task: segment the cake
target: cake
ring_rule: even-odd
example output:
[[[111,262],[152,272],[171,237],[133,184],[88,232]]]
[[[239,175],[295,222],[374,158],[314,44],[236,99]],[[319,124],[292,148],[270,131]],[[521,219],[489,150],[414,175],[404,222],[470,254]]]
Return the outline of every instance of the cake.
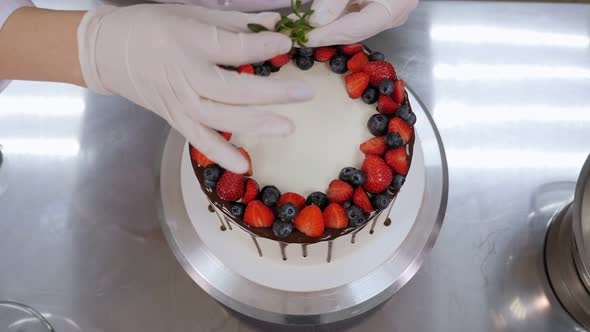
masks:
[[[296,104],[262,106],[292,119],[297,129],[293,135],[283,138],[255,137],[220,133],[239,149],[251,163],[250,171],[243,175],[225,171],[192,146],[187,148],[195,176],[210,204],[208,210],[218,218],[220,231],[238,231],[251,238],[251,248],[262,258],[271,250],[279,251],[283,261],[288,261],[294,252],[287,247],[300,246],[300,257],[319,256],[307,260],[329,262],[334,259],[332,252],[336,246],[354,246],[360,232],[372,234],[380,228],[391,225],[390,211],[410,169],[415,141],[413,126],[416,122],[403,82],[397,77],[394,66],[386,61],[382,53],[370,51],[360,44],[317,48],[300,48],[290,54],[281,55],[259,64],[228,68],[246,74],[305,80],[314,88],[316,95],[312,101]]]

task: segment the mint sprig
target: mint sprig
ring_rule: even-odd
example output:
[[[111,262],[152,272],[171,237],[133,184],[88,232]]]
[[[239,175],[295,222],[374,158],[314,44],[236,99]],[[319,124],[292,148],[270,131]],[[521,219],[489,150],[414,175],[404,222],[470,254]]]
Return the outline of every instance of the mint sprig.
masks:
[[[281,18],[275,25],[275,31],[278,32],[283,33],[290,37],[293,42],[293,46],[306,47],[306,43],[308,42],[307,33],[314,28],[309,23],[309,19],[313,13],[313,10],[308,10],[302,13],[301,10],[302,0],[291,0],[291,7],[296,17],[295,20],[287,16],[281,16]],[[269,29],[259,24],[252,23],[247,25],[250,30],[256,33],[263,31],[268,31]]]

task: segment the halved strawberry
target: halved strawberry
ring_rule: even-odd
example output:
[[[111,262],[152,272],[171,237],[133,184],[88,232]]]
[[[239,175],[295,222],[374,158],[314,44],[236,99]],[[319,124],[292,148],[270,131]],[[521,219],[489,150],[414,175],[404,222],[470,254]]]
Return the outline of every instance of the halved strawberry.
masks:
[[[396,72],[395,69],[391,63],[384,61],[374,61],[366,64],[363,71],[369,75],[371,85],[378,86],[383,79],[387,79],[394,80],[396,76]]]
[[[391,114],[395,113],[395,112],[400,105],[393,100],[390,96],[381,94],[378,98],[378,104],[377,108],[378,112],[385,114]]]
[[[272,66],[276,68],[279,68],[283,66],[291,61],[291,58],[289,54],[280,54],[282,55],[278,55],[270,59],[269,61]]]
[[[249,154],[243,147],[239,147],[238,150],[244,157],[248,161],[249,165],[248,171],[243,175],[247,176],[252,176],[253,173],[252,168],[252,164],[251,159]]]
[[[314,54],[315,60],[319,62],[324,62],[328,61],[334,56],[336,52],[336,48],[334,47],[321,47],[316,49],[315,48]]]
[[[365,190],[370,193],[379,193],[387,189],[393,178],[393,175],[392,171],[385,162],[384,160],[377,156],[371,155],[367,155],[360,169],[365,173],[366,180],[364,186]]]
[[[385,136],[378,136],[380,137],[375,137],[368,140],[363,143],[360,144],[360,150],[365,154],[370,155],[368,154],[375,155],[381,155],[386,152],[387,146],[385,142]]]
[[[310,237],[318,237],[322,235],[325,229],[324,220],[321,209],[315,205],[311,205],[306,207],[302,210],[300,212],[294,220],[294,224],[295,228],[306,235]]]
[[[411,139],[413,134],[413,130],[405,121],[400,118],[395,117],[391,119],[388,126],[388,131],[391,132],[395,132],[399,133],[403,140],[403,143],[406,144]]]
[[[362,210],[366,213],[370,213],[374,210],[370,200],[367,194],[362,187],[357,187],[354,192],[352,197],[354,204],[358,206]]]
[[[282,195],[279,200],[277,204],[278,209],[279,208],[283,205],[287,203],[291,203],[295,205],[298,209],[299,211],[303,209],[305,207],[306,203],[306,199],[302,196],[296,193],[292,192],[287,192]]]
[[[347,68],[352,72],[358,72],[362,71],[365,66],[369,61],[368,60],[368,56],[362,51],[357,53],[347,61]]]
[[[248,225],[252,227],[263,228],[271,227],[273,223],[275,218],[273,213],[271,209],[258,200],[254,200],[247,205],[244,215],[244,222]]]
[[[353,43],[355,44],[343,45],[342,45],[339,47],[342,52],[343,53],[349,55],[353,55],[361,51],[363,51],[364,47],[365,46],[361,43]]]
[[[408,174],[409,168],[409,163],[407,158],[405,145],[401,147],[396,149],[389,150],[385,155],[385,161],[396,173],[404,175]]]
[[[326,228],[339,229],[345,229],[348,225],[348,218],[345,210],[340,204],[334,203],[330,203],[325,209],[323,214],[324,222]]]
[[[244,179],[245,179],[243,175],[234,173],[229,171],[225,171],[219,180],[216,186],[216,191],[220,198],[227,201],[237,201],[241,199],[244,194]]]
[[[352,99],[356,99],[360,98],[362,94],[367,87],[369,83],[369,75],[363,72],[359,72],[357,73],[352,73],[345,76],[345,83],[348,94]]]
[[[228,141],[231,139],[232,135],[232,133],[230,132],[219,132],[222,137]]]
[[[398,80],[394,82],[394,91],[391,95],[391,96],[395,102],[399,104],[403,103],[403,102],[405,98],[405,84],[403,80]]]
[[[254,74],[254,69],[253,65],[249,64],[245,65],[242,65],[237,68],[237,72],[239,73],[250,74]]]
[[[333,180],[329,185],[327,192],[327,195],[330,202],[337,203],[342,203],[350,199],[353,193],[353,189],[351,185],[341,180]]]
[[[245,192],[242,198],[242,203],[247,204],[256,199],[259,193],[259,187],[258,183],[254,180],[250,178],[246,179]]]
[[[214,164],[214,162],[210,160],[202,153],[191,145],[190,148],[190,152],[191,160],[195,161],[196,163],[202,167],[206,167],[210,165]]]

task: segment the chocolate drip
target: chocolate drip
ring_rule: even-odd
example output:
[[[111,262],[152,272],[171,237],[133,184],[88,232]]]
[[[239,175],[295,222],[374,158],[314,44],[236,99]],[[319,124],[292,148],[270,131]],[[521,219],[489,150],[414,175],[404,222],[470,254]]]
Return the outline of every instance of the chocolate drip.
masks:
[[[303,257],[307,257],[308,256],[307,252],[307,248],[308,244],[303,244],[301,245],[302,251],[302,255]]]
[[[281,251],[282,258],[285,262],[287,260],[286,251],[287,244],[283,242],[279,242],[279,246]]]
[[[208,208],[209,212],[214,213],[215,211],[212,205],[210,204],[209,203]]]
[[[251,235],[251,237],[254,243],[256,248],[259,255],[259,257],[263,257],[262,251],[255,236],[253,235]]]
[[[391,224],[391,219],[388,217],[384,222],[384,226],[390,226]]]
[[[378,218],[377,216],[373,221],[370,229],[369,234],[373,234],[374,233],[374,229]]]
[[[213,209],[213,211],[211,212],[215,213],[219,220],[221,224],[220,229],[222,231],[226,231],[227,229],[223,221],[223,217],[218,213],[216,209],[211,206],[213,205],[209,205],[210,210],[212,207]],[[231,230],[231,227],[230,228]]]
[[[225,220],[230,231],[231,229],[232,231],[232,227],[231,224],[232,220],[227,217],[224,217]]]
[[[330,263],[331,261],[333,245],[333,241],[331,239],[329,242],[328,240],[328,244],[327,259],[327,263]]]

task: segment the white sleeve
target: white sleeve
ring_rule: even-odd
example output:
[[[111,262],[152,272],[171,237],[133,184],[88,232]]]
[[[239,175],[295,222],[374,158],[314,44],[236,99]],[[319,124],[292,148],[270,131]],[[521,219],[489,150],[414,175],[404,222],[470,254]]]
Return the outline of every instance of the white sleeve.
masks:
[[[17,9],[24,7],[31,7],[35,5],[29,0],[2,0],[0,3],[0,30],[1,30],[5,22],[10,15]],[[9,81],[4,80],[0,80],[0,92],[4,90],[4,88],[8,85]]]

